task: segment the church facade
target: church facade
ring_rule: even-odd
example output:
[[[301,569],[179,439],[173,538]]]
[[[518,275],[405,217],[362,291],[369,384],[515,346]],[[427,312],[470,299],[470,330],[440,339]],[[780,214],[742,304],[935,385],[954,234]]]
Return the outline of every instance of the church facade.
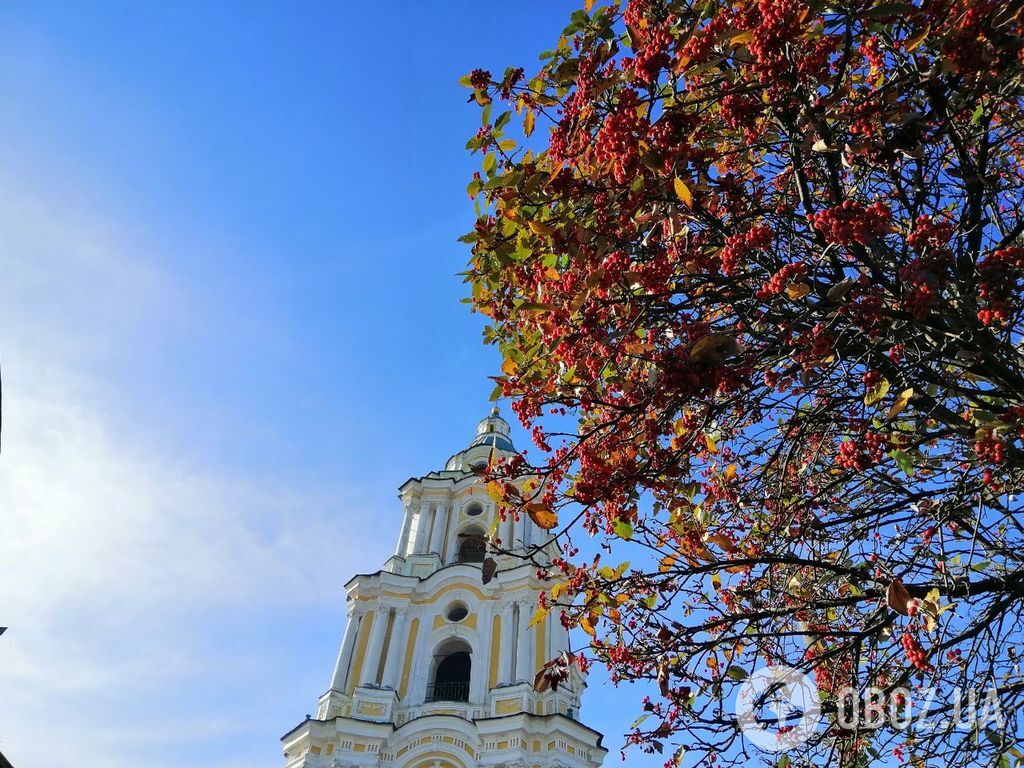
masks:
[[[542,544],[541,533],[527,518],[495,522],[496,508],[474,470],[486,464],[493,452],[507,455],[514,451],[508,423],[495,410],[479,424],[470,446],[450,458],[443,469],[408,481],[398,489],[405,510],[395,553],[377,573],[356,576],[347,583],[347,624],[328,690],[319,698],[316,717],[307,719],[282,738],[286,768],[344,768],[351,767],[414,768],[472,768],[476,766],[506,766],[510,768],[598,768],[606,754],[600,735],[577,719],[585,678],[574,665],[569,680],[553,690],[534,691],[533,679],[544,664],[568,648],[568,634],[553,614],[531,625],[542,586],[534,566],[513,554],[497,558],[499,567],[488,584],[481,583],[486,534],[494,525],[505,547],[517,553]]]

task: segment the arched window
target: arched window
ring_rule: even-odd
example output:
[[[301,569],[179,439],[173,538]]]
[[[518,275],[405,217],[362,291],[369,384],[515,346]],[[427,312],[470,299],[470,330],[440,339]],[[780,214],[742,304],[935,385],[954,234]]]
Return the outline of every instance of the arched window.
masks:
[[[453,639],[440,646],[434,658],[434,666],[431,682],[427,687],[426,701],[452,701],[465,702],[469,700],[469,690],[471,675],[471,647],[462,639]]]
[[[459,563],[483,563],[486,553],[486,544],[484,532],[476,528],[472,528],[460,534],[460,544],[457,558]]]

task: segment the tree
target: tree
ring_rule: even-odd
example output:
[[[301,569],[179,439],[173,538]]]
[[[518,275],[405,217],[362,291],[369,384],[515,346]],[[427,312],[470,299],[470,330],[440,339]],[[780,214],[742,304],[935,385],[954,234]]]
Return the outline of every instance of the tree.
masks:
[[[511,68],[500,78],[478,69],[464,79],[483,112],[483,126],[467,145],[484,159],[468,190],[478,201],[469,269],[473,306],[491,320],[484,337],[504,355],[496,395],[507,396],[544,457],[533,466],[522,457],[491,469],[491,487],[509,514],[528,514],[567,544],[541,605],[591,637],[587,658],[607,664],[615,680],[656,680],[660,692],[637,707],[648,715],[628,740],[688,764],[747,764],[754,756],[725,707],[736,687],[759,665],[786,664],[814,674],[828,725],[781,764],[863,765],[878,759],[956,765],[1021,763],[1013,718],[1024,688],[1018,664],[1024,603],[1024,529],[1019,498],[1024,470],[1024,358],[1021,351],[1024,211],[1021,4],[988,0],[699,0],[621,0],[578,10],[534,78]],[[957,693],[991,683],[1010,723],[954,732],[873,731],[839,719],[844,688],[862,699],[877,686],[884,706],[904,707],[905,687],[936,717],[952,712]],[[604,554],[585,561],[572,546],[582,533],[598,537]],[[928,704],[914,686],[938,686]],[[522,492],[507,478],[535,476]]]

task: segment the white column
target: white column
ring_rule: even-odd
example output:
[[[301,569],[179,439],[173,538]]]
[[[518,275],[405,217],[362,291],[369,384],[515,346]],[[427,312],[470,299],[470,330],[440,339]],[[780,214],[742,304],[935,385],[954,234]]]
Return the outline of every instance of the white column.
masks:
[[[380,660],[380,656],[383,651],[383,643],[386,629],[388,622],[390,610],[384,606],[375,611],[371,633],[364,658],[359,685],[376,685],[376,676]]]
[[[383,681],[383,686],[397,691],[399,686],[406,644],[406,626],[408,619],[408,613],[402,610],[397,610],[393,624],[387,658],[384,670]]]
[[[433,511],[433,504],[425,503],[421,501],[417,519],[417,527],[414,551],[417,554],[422,554],[426,552]]]
[[[533,653],[531,647],[532,632],[527,628],[533,613],[528,604],[521,603],[519,610],[519,635],[517,645],[516,675],[517,681],[523,680],[532,681],[533,675]]]
[[[499,651],[499,684],[507,684],[511,682],[512,660],[515,649],[514,645],[515,639],[513,623],[513,610],[511,605],[504,605],[501,610],[501,635]]]
[[[473,659],[470,686],[470,702],[485,702],[489,686],[490,666],[490,653],[492,645],[493,615],[482,611],[479,617],[480,623],[478,652],[473,654]]]
[[[361,617],[354,614],[348,617],[343,638],[332,679],[331,688],[344,692],[351,663],[352,651],[359,629]]]
[[[411,527],[419,505],[419,499],[411,498],[405,503],[405,511],[402,528],[396,549],[395,554],[399,556],[405,556],[409,550],[409,538]]]
[[[432,532],[431,534],[429,551],[443,557],[444,534],[448,516],[447,513],[448,509],[446,504],[442,503],[436,506]]]
[[[514,513],[510,512],[505,523],[506,533],[503,537],[503,548],[507,550],[513,549],[515,545],[514,539],[515,535],[515,526]]]
[[[442,562],[447,563],[455,562],[457,558],[458,547],[460,543],[456,534],[457,522],[458,517],[456,513],[454,505],[452,505],[449,514],[449,533]]]

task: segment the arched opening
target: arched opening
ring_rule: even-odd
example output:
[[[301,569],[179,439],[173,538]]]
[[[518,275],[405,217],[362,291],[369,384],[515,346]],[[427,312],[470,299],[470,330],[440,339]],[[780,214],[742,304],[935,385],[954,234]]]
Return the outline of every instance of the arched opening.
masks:
[[[459,534],[460,542],[457,560],[460,563],[482,563],[486,555],[486,546],[485,533],[480,529],[476,528],[472,528]]]
[[[464,640],[453,639],[440,646],[434,658],[434,669],[426,695],[426,702],[443,701],[468,702],[469,698],[469,690],[471,675],[471,648]]]

